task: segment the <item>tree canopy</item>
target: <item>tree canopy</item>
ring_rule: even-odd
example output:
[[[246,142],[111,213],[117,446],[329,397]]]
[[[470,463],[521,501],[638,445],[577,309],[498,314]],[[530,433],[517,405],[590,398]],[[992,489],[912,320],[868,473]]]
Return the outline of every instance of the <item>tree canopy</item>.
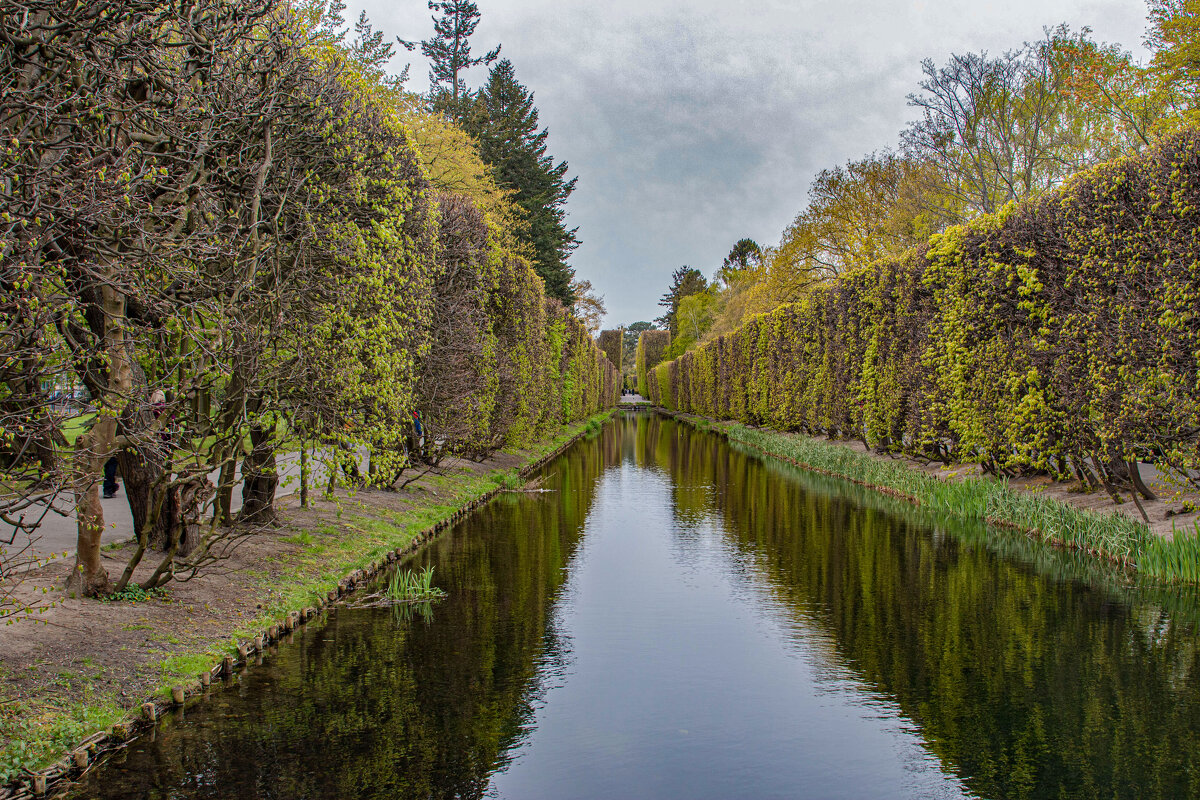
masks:
[[[470,39],[479,23],[481,16],[476,4],[470,0],[428,0],[428,9],[440,12],[440,17],[433,17],[434,36],[421,42],[421,53],[430,60],[429,82],[433,108],[457,120],[462,120],[469,104],[469,92],[465,86],[463,73],[472,66],[489,65],[498,58],[502,46],[497,46],[480,57],[472,57]]]
[[[574,271],[567,263],[571,253],[579,244],[575,229],[566,227],[565,203],[576,186],[576,178],[567,179],[568,164],[564,161],[556,162],[547,151],[548,130],[540,127],[534,96],[516,78],[514,67],[508,59],[502,59],[490,70],[488,82],[475,95],[471,111],[464,121],[464,127],[478,142],[481,157],[491,168],[499,186],[512,192],[513,201],[524,213],[525,227],[517,233],[519,241],[526,246],[535,269],[545,282],[547,294],[572,307],[575,301],[572,282]]]

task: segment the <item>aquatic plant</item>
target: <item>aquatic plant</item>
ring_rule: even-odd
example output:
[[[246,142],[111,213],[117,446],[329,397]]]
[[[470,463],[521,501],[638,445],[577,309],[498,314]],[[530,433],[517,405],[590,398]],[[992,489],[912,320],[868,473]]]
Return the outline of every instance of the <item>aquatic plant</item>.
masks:
[[[1157,537],[1150,540],[1139,555],[1139,570],[1146,574],[1155,576],[1168,581],[1196,583],[1200,583],[1200,521],[1196,521],[1193,531],[1174,530],[1172,539]]]
[[[514,491],[521,489],[525,485],[517,469],[511,469],[497,474],[494,479],[497,485],[501,490]]]
[[[387,598],[394,602],[421,602],[438,599],[445,597],[445,591],[432,585],[433,571],[433,566],[427,566],[420,570],[398,570],[392,574],[387,586],[386,593]]]

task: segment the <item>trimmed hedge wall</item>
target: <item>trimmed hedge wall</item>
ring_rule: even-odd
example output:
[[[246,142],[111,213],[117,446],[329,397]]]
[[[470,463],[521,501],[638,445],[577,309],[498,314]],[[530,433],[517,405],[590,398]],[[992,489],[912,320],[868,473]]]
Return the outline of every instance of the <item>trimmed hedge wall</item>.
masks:
[[[648,380],[649,371],[657,366],[662,360],[664,354],[671,342],[671,335],[669,330],[645,330],[640,333],[636,353],[637,386],[639,394],[643,397],[649,397]]]
[[[622,356],[624,333],[623,329],[602,330],[597,339],[599,348],[616,368],[619,374],[622,369]]]
[[[1128,478],[1128,465],[1149,461],[1183,481],[1200,486],[1200,245],[1200,132],[1190,130],[1171,137],[1140,156],[1109,162],[1075,176],[1058,190],[933,237],[926,247],[900,260],[875,263],[848,274],[801,301],[752,319],[733,333],[654,369],[647,377],[649,399],[667,408],[788,430],[862,440],[875,448],[943,461],[975,461],[994,474],[1042,472],[1110,489]]]
[[[506,252],[497,245],[489,220],[467,197],[448,195],[440,197],[440,246],[431,347],[422,366],[421,413],[433,435],[452,441],[455,449],[479,455],[502,445],[523,447],[563,424],[583,419],[618,403],[620,376],[581,323],[557,300],[544,296],[543,281],[524,258]]]

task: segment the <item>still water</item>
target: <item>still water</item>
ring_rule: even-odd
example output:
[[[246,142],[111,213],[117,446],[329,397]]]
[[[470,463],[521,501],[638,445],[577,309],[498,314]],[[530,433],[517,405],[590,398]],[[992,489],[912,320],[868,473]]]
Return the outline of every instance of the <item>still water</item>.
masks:
[[[865,491],[760,459],[715,436],[645,413],[620,419],[544,468],[546,493],[502,495],[430,546],[414,563],[435,565],[435,582],[449,593],[427,616],[384,609],[335,609],[224,688],[218,687],[88,776],[74,798],[1026,798],[1200,798],[1200,667],[1195,626],[1186,612],[1078,576],[1070,567],[977,545],[979,531],[958,530]]]

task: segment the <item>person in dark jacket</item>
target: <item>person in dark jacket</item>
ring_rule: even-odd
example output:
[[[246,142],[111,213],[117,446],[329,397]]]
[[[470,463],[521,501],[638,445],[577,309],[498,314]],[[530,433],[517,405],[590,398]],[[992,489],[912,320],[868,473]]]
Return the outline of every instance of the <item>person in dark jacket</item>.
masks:
[[[105,462],[104,469],[103,498],[112,498],[116,493],[119,487],[117,480],[118,458],[114,455]]]

